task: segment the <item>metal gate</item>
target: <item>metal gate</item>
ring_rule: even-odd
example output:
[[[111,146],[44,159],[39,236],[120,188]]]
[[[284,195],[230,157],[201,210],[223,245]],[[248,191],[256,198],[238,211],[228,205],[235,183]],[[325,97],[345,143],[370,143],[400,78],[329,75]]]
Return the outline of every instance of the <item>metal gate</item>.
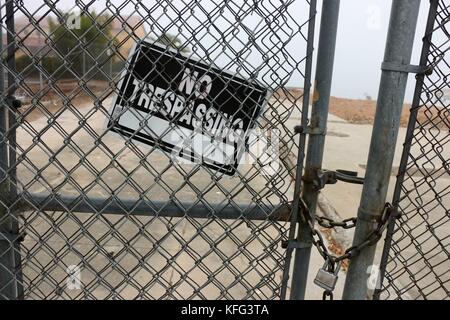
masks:
[[[300,147],[293,129],[301,120],[303,101],[308,105],[312,54],[312,31],[316,2],[303,0],[273,1],[148,1],[10,1],[0,3],[2,18],[0,80],[1,99],[0,130],[1,193],[0,208],[0,297],[32,299],[279,299],[285,255],[280,243],[286,239],[296,170],[298,165],[297,154]],[[279,136],[279,166],[266,175],[259,157],[240,165],[233,177],[197,163],[178,161],[158,146],[143,146],[130,137],[112,135],[108,121],[113,101],[117,95],[130,50],[144,39],[159,45],[167,55],[181,54],[236,74],[241,78],[258,81],[272,93],[255,126],[263,134]],[[306,90],[293,90],[289,86],[302,87]]]
[[[450,280],[449,276],[450,264],[450,238],[449,234],[450,220],[450,87],[448,79],[450,72],[448,56],[450,35],[450,4],[446,1],[432,0],[430,8],[420,65],[427,68],[427,72],[417,76],[417,83],[402,157],[393,200],[395,214],[389,225],[381,264],[382,288],[375,293],[375,298],[390,299],[450,299]]]

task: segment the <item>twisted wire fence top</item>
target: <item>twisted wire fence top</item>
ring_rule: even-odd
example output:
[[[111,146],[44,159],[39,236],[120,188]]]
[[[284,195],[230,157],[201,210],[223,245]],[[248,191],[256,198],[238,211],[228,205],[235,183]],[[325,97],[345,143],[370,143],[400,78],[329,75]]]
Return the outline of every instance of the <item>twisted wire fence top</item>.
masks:
[[[434,67],[433,73],[425,78],[420,94],[420,102],[412,116],[417,119],[411,138],[407,140],[405,146],[410,148],[406,165],[399,171],[405,174],[401,186],[400,198],[394,200],[398,206],[400,216],[396,222],[381,294],[381,299],[450,299],[450,180],[450,57],[450,7],[447,1],[439,1],[438,8],[433,30],[430,51],[428,57],[428,65]]]
[[[86,1],[73,1],[73,7],[63,9],[60,0],[30,5],[25,1],[14,1],[14,32],[3,23],[2,28],[3,84],[2,105],[9,115],[7,125],[2,126],[0,141],[6,152],[2,155],[1,184],[10,190],[10,197],[0,199],[0,226],[7,228],[12,237],[6,241],[8,250],[0,254],[0,263],[9,276],[23,289],[23,298],[156,299],[273,299],[279,297],[283,259],[282,240],[286,240],[286,218],[275,220],[271,216],[291,200],[298,144],[292,127],[300,122],[302,90],[288,89],[289,84],[302,88],[305,74],[307,31],[309,20],[309,1],[151,1]],[[280,142],[280,166],[270,175],[261,174],[262,162],[240,165],[236,174],[230,177],[200,164],[178,162],[156,145],[144,147],[131,138],[112,134],[108,122],[130,50],[144,39],[161,46],[168,55],[180,54],[215,68],[226,70],[241,78],[257,82],[271,93],[255,126],[264,131],[277,130]],[[81,287],[73,289],[66,285],[73,266],[79,267]],[[23,102],[18,110],[11,103],[12,95]],[[251,219],[252,209],[262,213],[258,221]],[[224,219],[223,214],[230,211],[235,213],[235,219]],[[152,120],[150,115],[145,119],[135,113],[144,124]],[[3,18],[7,11],[4,3],[0,8]],[[6,297],[6,286],[0,289],[0,296]],[[74,29],[66,23],[73,18]],[[11,259],[14,269],[6,265]],[[146,129],[143,123],[137,131]]]

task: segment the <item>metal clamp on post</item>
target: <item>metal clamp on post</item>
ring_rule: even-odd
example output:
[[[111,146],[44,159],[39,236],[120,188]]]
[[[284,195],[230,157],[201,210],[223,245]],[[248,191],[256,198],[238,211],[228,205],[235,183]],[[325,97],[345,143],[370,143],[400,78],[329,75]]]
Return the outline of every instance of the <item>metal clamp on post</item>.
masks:
[[[431,75],[433,71],[433,68],[425,67],[417,65],[405,64],[401,64],[389,62],[383,62],[381,66],[381,70],[386,71],[393,71],[407,73],[419,74],[424,75]]]
[[[302,181],[312,182],[316,190],[320,190],[324,188],[326,184],[335,184],[339,181],[354,184],[364,184],[364,178],[357,176],[357,172],[348,171],[344,170],[338,170],[334,171],[330,170],[315,170],[315,178],[308,180],[305,176]]]
[[[327,133],[327,130],[322,130],[319,128],[311,128],[310,126],[304,127],[299,125],[294,127],[294,133],[297,134],[319,135],[323,135],[324,137]]]
[[[302,179],[303,181],[310,182],[313,184],[315,190],[317,191],[322,189],[328,184],[336,184],[338,180],[336,178],[336,173],[333,171],[329,171],[318,169],[314,171],[314,177],[311,179],[304,176]]]
[[[365,179],[361,177],[358,177],[358,173],[356,172],[338,169],[337,171],[336,169],[336,179],[340,181],[349,183],[354,184],[364,184],[364,181]]]
[[[296,240],[285,240],[281,242],[281,247],[282,249],[286,249],[290,248],[295,249],[310,248],[312,244],[312,242],[304,243],[305,242],[300,242]]]

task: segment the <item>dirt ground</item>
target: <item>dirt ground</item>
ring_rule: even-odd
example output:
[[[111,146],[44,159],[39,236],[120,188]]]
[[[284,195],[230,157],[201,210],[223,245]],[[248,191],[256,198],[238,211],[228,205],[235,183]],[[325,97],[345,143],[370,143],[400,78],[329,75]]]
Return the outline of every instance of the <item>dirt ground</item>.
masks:
[[[376,108],[377,100],[349,99],[345,98],[331,96],[329,108],[330,113],[353,124],[373,124]],[[446,116],[442,114],[438,106],[433,106],[429,108],[421,108],[418,115],[419,122],[425,124],[427,119],[434,119],[435,117],[439,117],[443,120],[441,122],[433,120],[434,125],[440,128],[444,128],[448,126],[448,124],[444,123]],[[301,99],[304,90],[297,88],[289,88],[286,90],[279,90],[275,92],[275,96],[281,99],[286,98],[292,101],[297,99]],[[409,119],[411,104],[404,104],[400,123],[402,127],[406,127]],[[312,97],[310,102],[312,104]]]
[[[358,124],[372,124],[374,119],[376,108],[376,100],[364,100],[350,99],[335,97],[331,97],[330,102],[330,113],[335,115],[351,123]],[[408,122],[409,116],[409,111],[412,105],[405,104],[402,112],[401,121],[401,126],[406,126]]]

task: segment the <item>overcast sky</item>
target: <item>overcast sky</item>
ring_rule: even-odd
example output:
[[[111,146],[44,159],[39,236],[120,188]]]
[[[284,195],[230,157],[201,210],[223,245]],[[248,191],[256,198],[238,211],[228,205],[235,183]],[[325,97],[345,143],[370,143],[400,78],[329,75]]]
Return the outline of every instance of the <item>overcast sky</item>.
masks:
[[[381,72],[380,68],[382,63],[392,1],[388,0],[341,0],[340,18],[337,43],[333,86],[332,95],[355,98],[363,97],[366,92],[374,98],[377,94]],[[421,10],[419,16],[419,22],[417,27],[415,44],[411,63],[419,63],[419,59],[422,45],[421,39],[424,35],[429,1],[421,1]],[[412,100],[412,94],[414,86],[414,76],[410,76],[406,101]]]
[[[286,47],[279,48],[280,39],[286,42],[295,30],[293,19],[304,22],[308,15],[308,7],[305,0],[295,0],[284,13],[285,19],[281,19],[274,13],[285,3],[294,0],[257,0],[260,4],[259,9],[251,14],[246,13],[254,1],[236,0],[230,3],[228,7],[223,7],[222,17],[215,16],[214,28],[201,28],[200,24],[208,19],[206,13],[218,12],[217,5],[220,1],[205,0],[199,1],[202,8],[196,7],[193,12],[186,11],[182,15],[184,22],[172,18],[179,16],[175,10],[183,10],[182,1],[160,1],[150,0],[143,3],[152,10],[152,17],[157,20],[160,27],[167,28],[173,33],[180,33],[186,40],[194,34],[203,46],[193,48],[197,57],[204,59],[209,53],[209,60],[223,68],[247,75],[263,64],[258,76],[268,85],[283,83],[290,86],[303,86],[302,77],[299,71],[291,74],[293,63],[302,59],[305,52],[305,44],[300,34],[296,34]],[[391,5],[392,0],[341,0],[340,20],[338,34],[332,95],[351,98],[363,98],[367,95],[375,99],[377,94]],[[91,7],[100,12],[105,11],[110,14],[119,11],[121,15],[136,14],[145,15],[147,10],[141,5],[135,6],[136,1],[121,0],[117,1],[98,0]],[[413,56],[413,64],[418,62],[427,14],[429,1],[422,1]],[[43,14],[49,9],[42,0],[24,0],[25,8],[37,15]],[[242,14],[241,26],[238,35],[226,34],[230,26],[235,23],[233,12]],[[59,0],[56,7],[65,11],[75,8],[75,0]],[[253,31],[260,40],[250,45],[245,29]],[[414,83],[412,75],[408,84],[407,101],[411,100]],[[272,11],[269,27],[263,17]],[[241,53],[243,59],[236,61],[236,53],[231,48],[235,49]],[[271,57],[265,65],[263,61],[265,53]],[[222,47],[225,42],[231,43],[231,47]],[[273,32],[276,28],[277,38],[273,37]],[[84,0],[77,3],[88,3],[92,1]],[[151,25],[155,26],[154,22],[146,26],[149,30]],[[319,0],[319,16],[322,2]],[[157,35],[161,29],[151,32]],[[155,7],[156,3],[166,3]],[[305,68],[302,63],[298,69]],[[320,28],[317,21],[317,33]],[[306,33],[306,28],[301,30]]]

